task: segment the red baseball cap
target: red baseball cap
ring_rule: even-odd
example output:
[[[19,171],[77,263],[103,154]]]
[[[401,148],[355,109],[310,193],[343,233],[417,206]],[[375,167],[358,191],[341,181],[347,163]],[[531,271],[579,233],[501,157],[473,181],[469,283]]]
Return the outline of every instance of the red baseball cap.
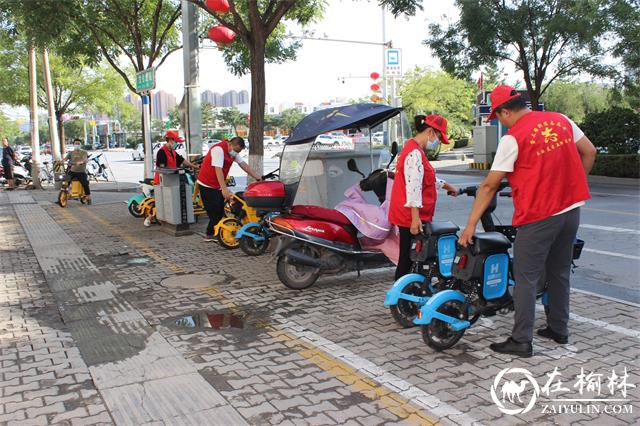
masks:
[[[178,132],[174,130],[168,130],[165,135],[165,139],[171,139],[177,142],[182,142],[185,140],[184,139],[180,137]]]
[[[496,108],[513,99],[520,96],[520,94],[516,92],[516,94],[511,94],[516,91],[513,87],[506,85],[497,86],[491,93],[490,98],[491,106],[492,108],[490,113],[486,120],[486,121],[490,121],[496,118],[496,114],[495,112]]]
[[[450,143],[446,134],[448,121],[443,117],[439,115],[435,114],[431,114],[426,116],[424,120],[425,124],[441,132],[442,138],[442,143],[446,144]]]

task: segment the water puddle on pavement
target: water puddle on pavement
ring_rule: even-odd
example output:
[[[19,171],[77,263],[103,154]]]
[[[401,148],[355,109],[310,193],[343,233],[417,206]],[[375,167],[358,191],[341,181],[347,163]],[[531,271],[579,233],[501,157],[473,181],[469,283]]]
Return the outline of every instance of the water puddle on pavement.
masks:
[[[238,329],[244,329],[245,327],[246,316],[228,313],[212,312],[198,312],[181,317],[174,322],[175,325],[181,327],[195,329],[211,329],[215,330]]]

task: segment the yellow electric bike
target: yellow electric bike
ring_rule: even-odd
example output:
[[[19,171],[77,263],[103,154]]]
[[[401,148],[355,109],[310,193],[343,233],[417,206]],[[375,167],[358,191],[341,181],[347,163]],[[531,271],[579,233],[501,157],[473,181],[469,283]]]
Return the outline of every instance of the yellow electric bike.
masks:
[[[83,204],[87,203],[87,197],[85,193],[84,189],[80,181],[76,178],[71,178],[69,175],[69,171],[68,169],[64,180],[62,183],[61,189],[58,196],[58,204],[63,208],[67,206],[68,200],[73,199],[77,199]]]

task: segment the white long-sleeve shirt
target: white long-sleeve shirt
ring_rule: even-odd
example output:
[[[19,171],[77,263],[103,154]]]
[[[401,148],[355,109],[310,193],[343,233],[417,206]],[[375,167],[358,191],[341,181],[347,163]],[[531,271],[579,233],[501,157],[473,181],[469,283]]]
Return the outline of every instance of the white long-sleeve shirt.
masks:
[[[414,149],[405,157],[404,170],[406,193],[406,197],[407,201],[404,207],[411,208],[411,207],[422,208],[422,184],[424,176],[424,167],[421,154],[418,149]],[[436,189],[441,189],[446,182],[443,180],[436,177]]]

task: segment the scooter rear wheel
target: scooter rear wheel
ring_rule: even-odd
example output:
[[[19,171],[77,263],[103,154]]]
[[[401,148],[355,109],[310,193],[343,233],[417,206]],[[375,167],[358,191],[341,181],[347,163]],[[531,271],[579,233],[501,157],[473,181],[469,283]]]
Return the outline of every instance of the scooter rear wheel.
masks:
[[[422,335],[424,342],[429,346],[438,351],[446,350],[456,344],[462,337],[466,329],[458,331],[453,330],[449,324],[438,319],[433,319],[431,323],[421,327]],[[441,305],[437,311],[455,318],[466,320],[468,316],[464,310],[462,302],[455,300],[449,300]]]
[[[242,227],[241,223],[237,220],[226,220],[224,226],[221,226],[218,232],[218,240],[221,246],[227,249],[237,249],[240,244],[238,240],[236,240],[235,235],[237,231]]]
[[[289,262],[286,255],[278,256],[277,265],[277,275],[281,282],[287,287],[296,290],[302,290],[310,287],[316,282],[320,275],[320,269],[310,266],[294,264]],[[318,257],[316,253],[308,247],[304,247],[300,250],[309,256]]]
[[[250,236],[243,236],[240,240],[240,247],[242,251],[246,254],[250,256],[259,256],[263,254],[267,249],[269,245],[269,238],[268,234],[264,231],[262,227],[256,226],[251,226],[247,231],[253,234],[259,235],[265,239],[260,241],[259,241]]]
[[[413,320],[417,317],[420,307],[417,303],[403,299],[399,299],[396,305],[390,306],[390,311],[395,321],[404,328],[414,327]],[[431,292],[427,286],[425,291],[426,283],[414,281],[409,283],[402,289],[402,293],[422,297],[431,296]]]

